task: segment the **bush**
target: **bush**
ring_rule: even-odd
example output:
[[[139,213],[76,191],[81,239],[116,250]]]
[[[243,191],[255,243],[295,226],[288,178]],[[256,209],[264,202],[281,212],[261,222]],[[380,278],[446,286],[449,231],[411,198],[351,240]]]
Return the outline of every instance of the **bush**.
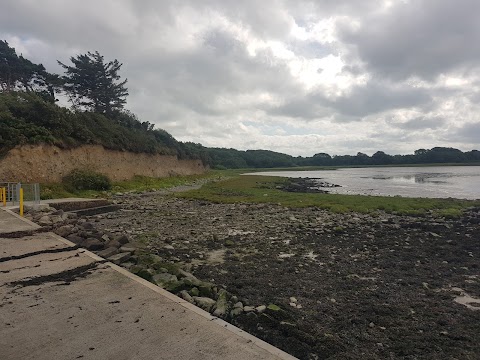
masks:
[[[86,170],[75,169],[68,175],[64,177],[62,181],[66,189],[70,191],[91,190],[95,190],[99,191],[106,190],[110,190],[112,185],[109,178],[105,175],[98,173],[92,171]]]

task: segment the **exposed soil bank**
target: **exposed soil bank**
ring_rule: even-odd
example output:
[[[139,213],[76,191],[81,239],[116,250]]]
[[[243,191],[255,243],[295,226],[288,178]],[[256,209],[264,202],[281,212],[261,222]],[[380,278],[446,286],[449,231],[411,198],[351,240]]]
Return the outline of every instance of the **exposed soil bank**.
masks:
[[[4,181],[39,182],[60,182],[63,177],[75,169],[87,169],[96,171],[106,175],[112,180],[117,181],[128,180],[135,175],[154,177],[165,177],[177,175],[185,175],[200,174],[204,172],[205,168],[200,160],[179,160],[176,156],[158,155],[117,151],[106,149],[99,145],[87,145],[70,149],[63,149],[49,145],[27,145],[12,149],[4,158],[0,159],[0,178]]]
[[[233,323],[298,357],[304,359],[477,359],[480,353],[480,209],[470,209],[461,220],[452,220],[432,217],[410,217],[385,214],[336,214],[314,208],[292,209],[275,205],[223,204],[177,199],[163,194],[119,195],[117,199],[125,209],[112,214],[95,216],[97,228],[114,234],[126,232],[136,239],[137,246],[143,246],[167,261],[183,265],[200,279],[213,282],[239,298],[246,305],[276,304],[281,309],[260,314],[254,312],[244,313],[231,319]]]

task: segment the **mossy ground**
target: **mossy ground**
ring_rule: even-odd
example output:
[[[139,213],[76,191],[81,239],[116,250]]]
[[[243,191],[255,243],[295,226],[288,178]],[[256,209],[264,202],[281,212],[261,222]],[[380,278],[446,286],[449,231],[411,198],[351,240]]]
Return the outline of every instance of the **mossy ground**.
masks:
[[[461,215],[464,209],[473,206],[480,206],[480,201],[475,201],[451,199],[410,198],[400,197],[370,196],[354,195],[297,193],[285,192],[280,189],[287,179],[285,178],[249,175],[242,175],[215,182],[205,184],[202,188],[178,194],[180,197],[205,200],[220,203],[275,203],[290,207],[316,207],[329,210],[338,213],[342,213],[351,211],[363,213],[368,213],[380,210],[401,215],[423,215],[429,211],[433,211],[448,217],[457,217]]]
[[[177,194],[178,197],[204,200],[219,203],[276,203],[290,207],[316,207],[329,210],[338,213],[351,212],[370,213],[380,210],[401,215],[422,215],[430,211],[434,211],[440,215],[453,218],[461,216],[464,209],[473,206],[480,206],[480,201],[474,201],[455,199],[442,199],[393,197],[332,194],[314,194],[285,192],[280,189],[289,179],[285,178],[251,175],[239,175],[252,169],[245,169],[241,170],[212,170],[200,175],[178,176],[163,178],[155,178],[136,176],[130,180],[113,183],[111,192],[86,190],[73,192],[67,190],[63,184],[41,184],[41,199],[47,199],[71,197],[101,197],[108,198],[112,192],[138,192],[165,189],[180,186],[205,183],[201,188]]]

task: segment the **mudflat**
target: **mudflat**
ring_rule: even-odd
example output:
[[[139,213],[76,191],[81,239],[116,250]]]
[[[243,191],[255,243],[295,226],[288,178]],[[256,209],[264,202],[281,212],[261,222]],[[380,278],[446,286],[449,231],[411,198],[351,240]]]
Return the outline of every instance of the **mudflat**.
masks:
[[[451,219],[438,217],[432,213],[419,217],[382,213],[362,214],[353,212],[338,214],[316,208],[294,209],[272,204],[218,204],[205,201],[179,199],[167,195],[151,193],[138,195],[124,195],[117,198],[124,210],[94,217],[97,228],[108,233],[129,233],[139,247],[160,257],[166,262],[179,265],[200,279],[211,282],[237,296],[245,306],[269,306],[271,311],[262,314],[245,312],[228,320],[232,323],[301,359],[479,359],[480,348],[480,208],[470,208],[461,218]]]

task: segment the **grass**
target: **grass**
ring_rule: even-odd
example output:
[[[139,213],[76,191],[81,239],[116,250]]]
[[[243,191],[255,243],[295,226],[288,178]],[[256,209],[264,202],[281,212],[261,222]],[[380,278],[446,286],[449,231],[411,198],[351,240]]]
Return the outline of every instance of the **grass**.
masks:
[[[338,213],[350,212],[371,213],[379,210],[402,215],[416,215],[420,216],[432,211],[438,215],[449,218],[457,218],[461,216],[465,208],[472,206],[480,206],[480,201],[474,201],[455,199],[410,198],[398,197],[326,194],[289,193],[278,189],[283,183],[288,182],[288,178],[251,175],[239,175],[255,169],[242,169],[238,170],[212,170],[202,175],[179,176],[164,178],[153,178],[137,176],[128,181],[114,182],[110,192],[87,190],[69,193],[62,184],[41,184],[41,199],[47,199],[71,197],[108,198],[112,192],[138,192],[163,189],[201,182],[205,182],[201,189],[176,194],[176,196],[185,198],[205,200],[220,203],[274,203],[289,207],[316,207]]]
[[[363,213],[368,213],[380,210],[403,215],[423,215],[432,210],[439,215],[449,217],[460,217],[465,208],[472,206],[480,206],[480,201],[475,201],[452,199],[411,198],[397,197],[350,195],[336,194],[314,194],[285,192],[279,189],[288,179],[284,178],[250,175],[232,177],[222,181],[207,183],[202,188],[178,194],[176,196],[185,198],[205,200],[220,203],[273,203],[288,207],[316,207],[338,213],[343,213],[351,211]]]
[[[75,191],[71,190],[69,186],[61,183],[45,183],[41,184],[41,199],[52,199],[73,197],[86,198],[92,198],[101,197],[108,198],[111,193],[120,192],[140,192],[144,191],[165,189],[173,187],[192,184],[200,180],[209,181],[213,181],[233,176],[237,176],[246,170],[212,170],[200,175],[179,176],[175,176],[163,178],[156,178],[140,176],[135,176],[130,180],[111,183],[113,188],[109,191],[99,191],[89,190]]]

